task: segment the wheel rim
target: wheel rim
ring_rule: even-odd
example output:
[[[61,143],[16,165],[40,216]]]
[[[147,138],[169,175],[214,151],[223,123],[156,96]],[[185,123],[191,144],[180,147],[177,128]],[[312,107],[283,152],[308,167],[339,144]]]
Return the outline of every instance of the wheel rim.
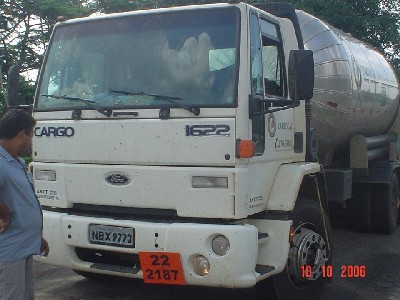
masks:
[[[328,250],[324,239],[321,235],[302,224],[295,232],[293,243],[289,251],[289,255],[288,274],[291,280],[294,285],[301,285],[310,281],[314,281],[321,277],[322,271],[322,267],[328,260]],[[311,268],[311,272],[304,274],[305,266],[307,268]]]

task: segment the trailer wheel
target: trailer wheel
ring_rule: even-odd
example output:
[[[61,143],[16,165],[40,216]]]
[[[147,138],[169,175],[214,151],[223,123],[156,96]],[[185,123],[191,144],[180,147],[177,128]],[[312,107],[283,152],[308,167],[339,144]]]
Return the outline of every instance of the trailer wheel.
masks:
[[[399,196],[399,187],[397,175],[393,172],[391,183],[389,184],[378,184],[373,187],[373,211],[372,220],[373,230],[378,233],[391,234],[396,228],[398,220],[400,203]]]
[[[353,225],[354,229],[358,231],[367,233],[372,232],[372,211],[371,186],[364,184],[353,184],[353,195],[350,201],[350,207],[352,211],[353,221]]]
[[[292,216],[295,233],[293,241],[290,246],[288,260],[285,269],[279,274],[273,276],[273,280],[276,293],[280,300],[298,299],[302,300],[315,299],[319,299],[318,295],[326,280],[323,277],[323,269],[332,264],[332,249],[329,243],[332,239],[332,232],[327,214],[323,213],[324,218],[322,218],[321,209],[318,203],[307,199],[298,199]]]

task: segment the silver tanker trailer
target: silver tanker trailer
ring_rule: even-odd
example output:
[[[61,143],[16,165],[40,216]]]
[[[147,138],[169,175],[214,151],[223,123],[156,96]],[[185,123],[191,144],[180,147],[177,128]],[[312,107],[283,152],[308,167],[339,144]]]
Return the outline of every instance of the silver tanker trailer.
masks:
[[[318,159],[326,168],[327,187],[329,200],[344,207],[348,204],[345,200],[350,199],[349,204],[353,211],[355,226],[362,231],[392,232],[398,218],[399,198],[397,159],[396,143],[399,130],[399,85],[393,68],[376,49],[335,28],[315,17],[302,11],[296,11],[299,21],[305,48],[313,51],[315,67],[314,96],[311,100],[311,127],[314,131]]]

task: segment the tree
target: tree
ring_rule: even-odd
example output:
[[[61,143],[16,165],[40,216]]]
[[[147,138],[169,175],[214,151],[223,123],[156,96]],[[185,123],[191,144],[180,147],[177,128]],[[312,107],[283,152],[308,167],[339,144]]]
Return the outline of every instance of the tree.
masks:
[[[55,24],[58,15],[63,15],[71,18],[89,14],[91,10],[90,5],[85,5],[85,1],[75,0],[64,1],[60,0],[5,0],[0,2],[0,65],[2,80],[6,83],[7,73],[10,67],[14,64],[19,64],[21,73],[38,70],[42,61],[44,50],[49,40],[52,29]],[[34,90],[34,84],[22,77],[20,82],[21,86],[22,97],[25,104],[30,99]],[[0,92],[0,101],[4,101],[4,91]]]
[[[400,56],[400,2],[397,0],[355,0],[294,0],[290,2],[295,4],[296,8],[302,9],[320,18],[335,27],[351,34],[358,39],[363,41],[373,46],[383,53],[396,69],[400,77],[400,64],[399,60]]]
[[[49,40],[51,32],[56,22],[57,16],[62,15],[67,18],[86,16],[94,12],[101,13],[119,12],[142,9],[195,4],[213,3],[221,1],[194,0],[62,0],[0,0],[0,68],[2,72],[3,82],[6,82],[6,75],[10,65],[19,63],[22,73],[38,69],[42,61],[44,50]],[[400,77],[400,2],[396,0],[279,0],[293,3],[296,8],[304,10],[326,21],[335,27],[350,33],[355,37],[372,45],[384,53],[387,59],[392,63]],[[248,0],[249,3],[267,3],[275,0]],[[0,89],[0,105],[4,95]],[[34,85],[28,81],[27,84]]]
[[[6,72],[11,65],[17,63],[21,67],[21,72],[38,69],[42,59],[43,51],[49,40],[52,29],[56,22],[57,16],[61,15],[70,18],[86,15],[91,11],[89,6],[85,5],[85,1],[77,0],[62,1],[60,0],[4,0],[0,7],[0,11],[4,12],[3,17],[7,22],[7,30],[0,31],[1,44],[0,49],[0,55],[2,62],[2,69]]]
[[[395,68],[400,78],[400,2],[397,0],[279,0],[282,2],[289,2],[295,5],[296,9],[301,9],[316,16],[327,22],[335,27],[351,34],[355,37],[373,46],[382,52]],[[96,0],[94,6],[97,11],[106,13],[127,11],[148,8],[167,7],[181,5],[212,3],[222,2],[221,1],[193,0],[144,0],[140,1],[110,0]],[[248,3],[263,3],[274,2],[274,0],[249,0]]]

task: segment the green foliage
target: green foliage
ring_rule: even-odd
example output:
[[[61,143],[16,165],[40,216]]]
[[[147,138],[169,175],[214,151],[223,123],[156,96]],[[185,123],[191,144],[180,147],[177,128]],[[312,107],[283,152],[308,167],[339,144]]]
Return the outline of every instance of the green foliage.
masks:
[[[393,64],[399,75],[400,69],[400,65],[399,61],[400,53],[400,2],[397,0],[365,0],[361,1],[341,0],[293,0],[292,2],[296,7],[312,14],[327,22],[333,26],[351,34],[355,37],[373,46],[385,54],[386,58]]]
[[[361,1],[347,0],[280,0],[280,2],[288,2],[293,4],[296,9],[301,9],[318,17],[335,27],[351,34],[355,37],[373,46],[385,55],[387,59],[391,62],[400,78],[400,4],[399,0],[365,0]],[[192,0],[173,0],[165,1],[155,0],[151,1],[149,0],[139,1],[143,6],[138,6],[137,1],[109,0],[100,0],[96,3],[102,3],[102,5],[114,3],[109,8],[108,12],[114,12],[119,11],[117,7],[124,7],[123,11],[137,9],[145,7],[151,8],[158,7],[165,7],[183,5],[211,3],[216,3],[222,1]],[[247,0],[249,4],[276,2],[275,0]]]
[[[75,0],[63,1],[65,0],[37,0],[32,3],[35,15],[51,23],[55,23],[58,16],[63,16],[68,19],[77,17],[81,17],[90,14],[92,10],[90,6],[84,2],[86,1]]]
[[[400,2],[397,0],[365,0],[361,1],[345,0],[280,0],[280,2],[289,2],[295,5],[296,9],[301,9],[314,15],[326,21],[335,27],[352,34],[355,37],[372,45],[385,54],[388,60],[391,61],[397,72],[400,76],[400,64],[399,60],[400,54]],[[198,0],[144,0],[140,1],[130,0],[96,0],[91,2],[93,11],[105,13],[120,12],[150,8],[169,7],[173,6],[212,3],[217,3],[222,1]],[[247,3],[261,3],[276,2],[275,0],[248,0]],[[57,2],[56,0],[40,0],[42,1]]]
[[[28,105],[33,103],[33,101],[35,90],[35,86],[32,82],[25,80],[25,78],[21,76],[20,75],[19,88],[19,100],[21,104],[23,104]]]
[[[56,22],[57,17],[61,15],[67,18],[71,18],[89,15],[93,10],[87,1],[75,0],[14,0],[12,1],[0,1],[1,22],[0,35],[0,68],[3,73],[3,79],[6,84],[7,80],[7,74],[10,67],[15,64],[19,65],[21,74],[34,70],[38,70],[42,62],[44,50],[49,40],[51,32]],[[21,104],[32,104],[35,87],[33,83],[21,77],[19,89]],[[5,102],[5,93],[0,91],[0,110],[1,112]]]
[[[32,82],[28,81],[22,76],[20,76],[19,85],[19,97],[20,104],[27,105],[29,105],[33,103],[34,96],[35,90],[35,86]],[[6,105],[6,87],[2,92],[0,89],[0,116],[2,113]]]
[[[57,17],[63,15],[66,19],[90,15],[92,13],[107,13],[183,5],[214,3],[222,1],[197,0],[64,0],[8,0],[0,2],[0,66],[5,75],[12,64],[18,63],[22,72],[39,69],[43,56],[43,52],[49,40],[51,32],[56,22]],[[296,8],[304,10],[326,21],[335,27],[350,33],[355,37],[372,45],[383,52],[392,63],[400,77],[400,2],[396,0],[364,0],[360,1],[348,0],[279,0],[283,2],[292,2]],[[21,97],[25,103],[30,103],[33,95],[34,88],[31,83],[23,80],[21,88]],[[248,0],[247,3],[264,3],[272,2],[276,0]],[[0,109],[4,102],[4,93],[0,92]]]
[[[4,109],[5,105],[5,95],[4,91],[0,91],[0,115],[1,115]]]
[[[7,74],[9,68],[14,64],[19,64],[21,72],[39,69],[42,61],[44,50],[49,40],[52,29],[56,22],[57,16],[63,15],[68,18],[77,17],[87,15],[91,12],[89,5],[86,5],[86,1],[74,0],[34,0],[16,0],[12,1],[0,1],[0,12],[2,12],[2,19],[6,21],[7,29],[0,29],[0,62],[2,71]]]
[[[397,77],[400,81],[400,58],[394,58],[393,61],[393,65],[396,66],[397,76]]]
[[[28,166],[32,161],[32,157],[30,156],[25,156],[27,157],[22,157],[22,158],[25,162],[26,166]]]
[[[179,6],[196,4],[200,4],[218,2],[222,1],[204,1],[200,0],[196,1],[190,0],[171,0],[167,1],[155,0],[148,0],[136,1],[132,0],[128,1],[124,0],[96,0],[94,7],[100,12],[106,13],[121,12],[143,9],[157,8],[166,7]]]

